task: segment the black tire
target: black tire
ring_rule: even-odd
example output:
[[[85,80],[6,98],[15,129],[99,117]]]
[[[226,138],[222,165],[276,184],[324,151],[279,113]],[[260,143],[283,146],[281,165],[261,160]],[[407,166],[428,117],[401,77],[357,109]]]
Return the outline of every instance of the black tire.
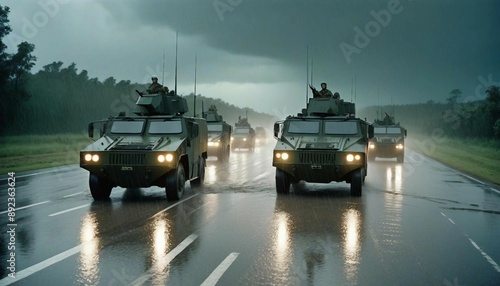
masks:
[[[202,157],[201,156],[199,163],[198,177],[195,179],[191,181],[191,186],[198,187],[202,186],[204,181],[205,175],[205,171],[206,163],[204,158]]]
[[[289,174],[277,168],[276,169],[276,190],[278,194],[288,194],[290,190],[290,185],[291,183]]]
[[[168,173],[166,176],[165,182],[166,196],[169,201],[174,201],[178,200],[183,197],[185,186],[185,175],[183,166],[180,162],[177,169],[178,170],[174,170]]]
[[[402,155],[398,155],[397,158],[397,162],[400,163],[404,163],[404,154],[400,154]]]
[[[112,188],[112,186],[109,180],[99,177],[96,175],[91,173],[89,179],[89,185],[91,194],[95,201],[102,201],[107,200],[109,199]]]
[[[351,177],[351,183],[350,188],[351,196],[353,196],[358,197],[362,195],[363,175],[362,169],[359,169],[354,171]]]

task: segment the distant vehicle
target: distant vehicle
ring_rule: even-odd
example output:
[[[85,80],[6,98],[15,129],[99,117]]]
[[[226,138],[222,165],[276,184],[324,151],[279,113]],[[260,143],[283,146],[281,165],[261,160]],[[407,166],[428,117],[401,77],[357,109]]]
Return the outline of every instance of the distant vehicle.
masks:
[[[254,152],[255,146],[255,131],[248,122],[247,118],[243,118],[239,117],[239,121],[235,124],[235,128],[231,138],[231,150],[240,149],[247,149]]]
[[[385,118],[381,120],[375,120],[374,124],[374,138],[371,139],[369,143],[369,160],[372,161],[376,158],[396,158],[399,163],[404,163],[404,140],[407,135],[407,130],[398,123],[396,123],[393,117],[386,113],[385,114]]]
[[[296,116],[289,116],[283,121],[279,121],[274,124],[274,137],[278,140],[273,152],[273,164],[276,168],[276,189],[279,194],[289,193],[291,183],[297,183],[302,180],[316,183],[345,182],[350,183],[350,191],[352,196],[362,196],[362,187],[367,171],[367,151],[369,139],[373,137],[373,126],[367,122],[354,116],[355,110],[355,104],[332,98],[318,98],[310,98],[307,108]]]
[[[223,120],[222,116],[217,113],[217,109],[215,105],[212,105],[207,112],[203,112],[203,118],[205,118],[207,122],[208,136],[208,155],[217,157],[219,161],[227,161],[229,157],[230,153],[231,138],[232,126],[228,124]]]
[[[89,137],[94,138],[94,130],[98,125],[100,138],[80,152],[80,166],[90,172],[89,185],[94,200],[108,200],[113,187],[135,188],[156,186],[165,187],[167,200],[179,200],[183,195],[186,180],[190,180],[192,186],[201,186],[204,180],[207,151],[207,125],[205,119],[182,116],[188,110],[185,98],[172,94],[140,94],[136,104],[135,116],[128,116],[123,113],[116,117],[110,117],[104,120],[90,123],[88,129]]]
[[[266,144],[267,142],[267,134],[265,128],[261,126],[259,126],[255,128],[256,142],[256,144]]]

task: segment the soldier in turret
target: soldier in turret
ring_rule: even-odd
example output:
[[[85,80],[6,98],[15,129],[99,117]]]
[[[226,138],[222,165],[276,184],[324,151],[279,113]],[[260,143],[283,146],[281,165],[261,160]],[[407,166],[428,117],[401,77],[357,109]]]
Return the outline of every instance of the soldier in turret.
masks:
[[[318,98],[316,97],[326,98],[333,97],[333,95],[331,91],[327,89],[327,85],[324,81],[322,84],[321,82],[321,90],[319,91],[317,91],[314,87],[310,85],[310,87],[313,93],[313,97]]]
[[[163,91],[163,87],[162,85],[158,83],[158,77],[154,75],[153,74],[152,79],[151,77],[152,82],[148,88],[147,91],[147,93],[151,94],[155,94],[159,93]]]

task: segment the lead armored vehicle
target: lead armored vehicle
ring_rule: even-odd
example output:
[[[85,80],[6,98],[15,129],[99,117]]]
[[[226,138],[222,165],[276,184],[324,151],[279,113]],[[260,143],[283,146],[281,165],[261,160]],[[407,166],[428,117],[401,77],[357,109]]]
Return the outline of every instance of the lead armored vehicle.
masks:
[[[369,145],[369,160],[373,161],[376,157],[383,158],[396,158],[398,163],[404,163],[404,140],[407,135],[407,130],[398,123],[395,122],[394,117],[386,113],[383,120],[376,119],[373,124],[374,126],[374,138],[371,139]]]
[[[231,146],[234,151],[236,148],[243,149],[247,149],[254,152],[255,146],[255,130],[251,126],[247,119],[240,116],[238,121],[235,125],[235,128],[233,133]]]
[[[98,128],[100,138],[80,152],[80,166],[90,172],[89,184],[91,193],[95,200],[103,200],[108,199],[113,187],[135,188],[156,186],[165,187],[167,200],[179,200],[183,195],[186,180],[190,180],[192,186],[199,186],[204,182],[205,167],[207,155],[207,127],[205,119],[188,117],[182,115],[188,111],[185,98],[171,94],[154,94],[140,95],[136,103],[135,115],[128,116],[121,112],[119,116],[89,123],[89,137],[94,138],[94,130]]]
[[[291,183],[297,183],[302,180],[316,183],[345,182],[350,183],[350,191],[352,196],[361,196],[364,179],[367,173],[367,151],[369,139],[373,137],[373,126],[364,120],[355,117],[355,108],[354,103],[345,102],[341,100],[332,98],[310,98],[306,109],[296,116],[289,116],[283,121],[279,121],[274,124],[274,137],[278,140],[273,152],[273,164],[276,168],[276,189],[279,194],[289,193]]]
[[[212,105],[207,112],[203,112],[203,118],[205,118],[207,122],[208,134],[208,155],[217,157],[219,161],[227,161],[229,157],[230,153],[231,138],[232,126],[223,121],[223,117],[217,113],[217,109],[215,105]]]

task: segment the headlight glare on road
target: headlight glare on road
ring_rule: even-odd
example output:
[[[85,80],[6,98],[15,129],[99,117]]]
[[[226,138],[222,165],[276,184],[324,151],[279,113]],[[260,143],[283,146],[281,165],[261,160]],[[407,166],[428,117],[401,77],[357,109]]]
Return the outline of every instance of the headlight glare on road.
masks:
[[[99,160],[99,155],[96,154],[92,156],[92,161],[94,162],[98,162]]]

